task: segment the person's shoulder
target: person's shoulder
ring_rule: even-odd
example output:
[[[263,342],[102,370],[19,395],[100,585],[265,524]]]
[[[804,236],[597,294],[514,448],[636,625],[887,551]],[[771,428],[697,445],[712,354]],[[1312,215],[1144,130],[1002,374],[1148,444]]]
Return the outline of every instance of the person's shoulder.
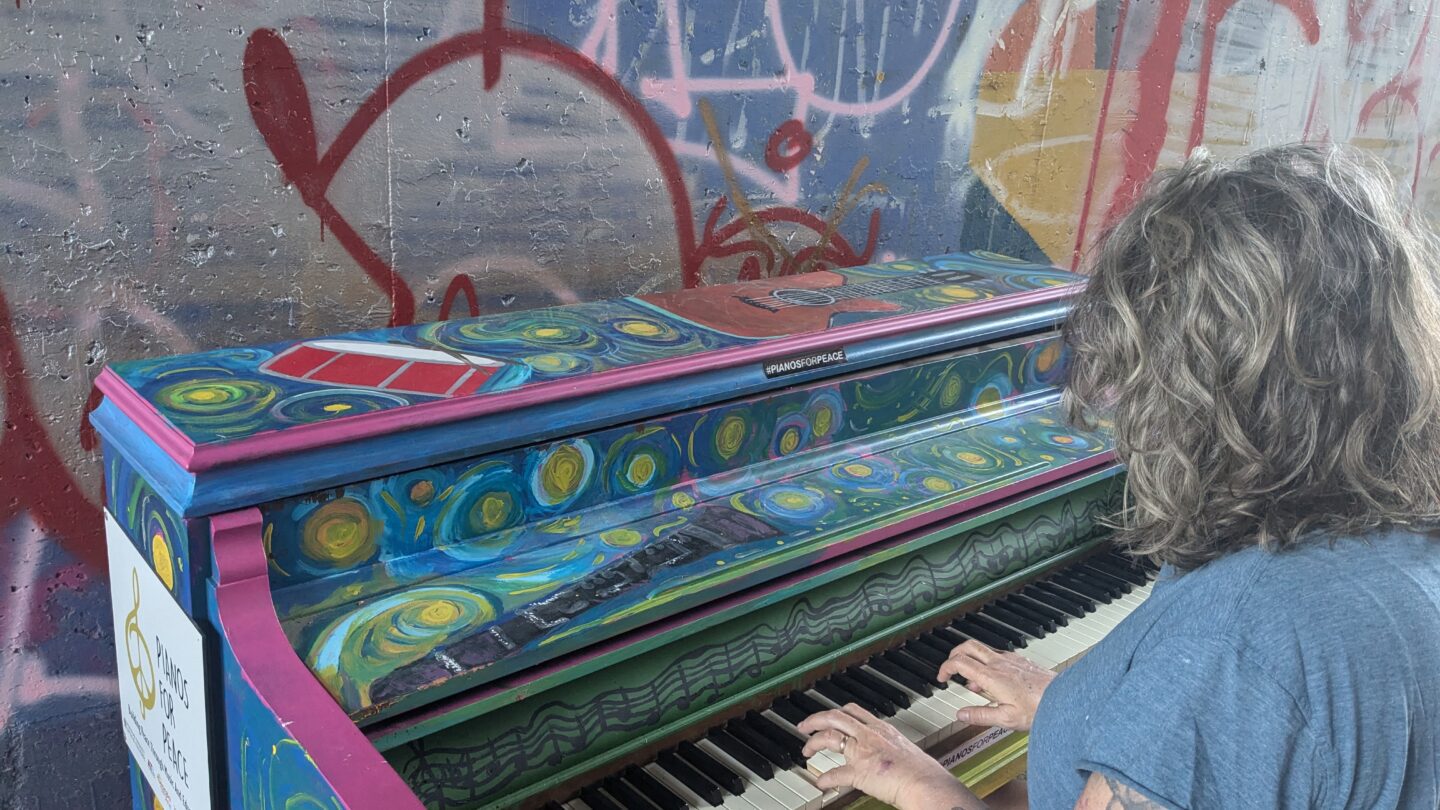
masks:
[[[1154,591],[1154,616],[1171,633],[1190,628],[1211,637],[1231,638],[1243,646],[1276,641],[1278,635],[1293,637],[1330,634],[1364,618],[1367,611],[1406,609],[1392,597],[1377,606],[1374,594],[1393,590],[1402,603],[1408,599],[1416,610],[1433,609],[1434,599],[1440,597],[1440,537],[1428,532],[1394,528],[1347,536],[1315,533],[1293,548],[1278,551],[1252,547],[1231,553],[1183,574],[1164,569]]]
[[[1425,532],[1396,528],[1351,535],[1315,534],[1293,548],[1276,551],[1251,548],[1214,562],[1213,578],[1225,581],[1234,594],[1217,632],[1230,637],[1237,646],[1259,652],[1264,659],[1311,654],[1334,646],[1334,639],[1340,636],[1368,638],[1375,643],[1392,643],[1384,635],[1414,621],[1440,627],[1435,601],[1440,598],[1440,538]],[[1192,573],[1203,576],[1208,565]],[[1364,640],[1346,643],[1364,646]]]

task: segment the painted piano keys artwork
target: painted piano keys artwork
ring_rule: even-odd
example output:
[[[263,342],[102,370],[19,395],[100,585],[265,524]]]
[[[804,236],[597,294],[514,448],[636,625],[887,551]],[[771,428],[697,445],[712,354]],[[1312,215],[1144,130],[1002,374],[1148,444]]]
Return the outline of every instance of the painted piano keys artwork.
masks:
[[[220,642],[199,681],[227,736],[211,743],[229,773],[224,804],[276,808],[298,797],[319,807],[504,807],[581,788],[575,774],[623,755],[701,706],[728,707],[765,681],[818,667],[856,632],[891,632],[974,588],[1063,554],[1093,533],[1117,472],[1107,432],[1066,426],[1058,399],[1068,357],[1055,328],[1082,279],[1055,269],[976,252],[787,277],[113,365],[97,382],[106,397],[92,418],[104,442],[110,512],[187,615]],[[139,767],[139,796],[168,796],[163,774]],[[936,725],[936,741],[958,730]]]

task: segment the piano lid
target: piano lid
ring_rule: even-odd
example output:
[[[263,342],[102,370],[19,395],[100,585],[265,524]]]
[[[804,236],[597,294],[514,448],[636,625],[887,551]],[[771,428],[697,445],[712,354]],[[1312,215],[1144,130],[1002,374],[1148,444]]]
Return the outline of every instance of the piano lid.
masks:
[[[825,352],[850,342],[898,334],[1068,297],[1081,277],[1049,267],[981,252],[815,272],[793,276],[396,328],[364,330],[325,339],[288,341],[250,348],[225,348],[196,354],[114,363],[96,382],[107,397],[169,457],[190,472],[539,404],[689,376],[730,366],[786,360],[765,370],[781,386],[787,373],[827,363]]]

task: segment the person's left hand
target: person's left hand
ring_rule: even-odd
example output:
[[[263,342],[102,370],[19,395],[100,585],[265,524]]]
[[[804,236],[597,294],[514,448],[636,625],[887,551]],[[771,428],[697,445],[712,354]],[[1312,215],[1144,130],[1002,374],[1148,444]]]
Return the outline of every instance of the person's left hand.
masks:
[[[802,721],[797,729],[810,736],[803,749],[807,758],[822,750],[834,751],[844,757],[846,763],[817,777],[817,786],[823,789],[853,787],[901,810],[941,807],[968,807],[975,798],[942,765],[903,736],[890,724],[852,702],[841,709],[820,712]]]

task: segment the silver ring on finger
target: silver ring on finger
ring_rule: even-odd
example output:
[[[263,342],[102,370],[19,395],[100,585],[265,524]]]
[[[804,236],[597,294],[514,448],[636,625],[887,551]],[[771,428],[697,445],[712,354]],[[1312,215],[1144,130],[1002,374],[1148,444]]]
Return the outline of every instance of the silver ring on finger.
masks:
[[[848,735],[843,735],[842,733],[842,737],[839,752],[841,756],[844,756],[849,739],[850,739]]]

